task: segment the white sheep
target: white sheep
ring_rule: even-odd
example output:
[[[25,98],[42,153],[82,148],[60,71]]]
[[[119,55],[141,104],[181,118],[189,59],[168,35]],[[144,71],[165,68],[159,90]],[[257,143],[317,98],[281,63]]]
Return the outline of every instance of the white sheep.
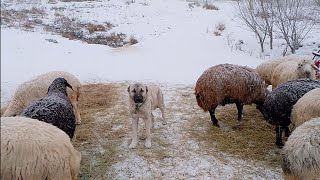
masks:
[[[304,123],[304,122],[316,117],[320,117],[320,88],[317,88],[310,91],[300,98],[293,107],[292,109],[291,118],[291,122],[297,127]]]
[[[35,180],[72,180],[77,179],[80,169],[81,153],[74,149],[67,134],[58,128],[50,124],[26,117],[17,116],[15,117],[1,117],[1,175],[0,179],[9,180],[26,180],[30,179]]]
[[[272,87],[273,89],[280,85],[281,84],[290,80],[302,79],[307,78],[312,79],[316,79],[315,72],[312,61],[310,60],[302,59],[304,60],[296,61],[286,61],[281,63],[277,66],[273,72],[271,80]]]
[[[68,96],[72,104],[74,113],[76,118],[76,124],[81,124],[81,119],[80,114],[78,108],[78,99],[79,101],[81,83],[75,76],[67,72],[61,71],[55,71],[40,75],[31,80],[26,82],[22,84],[17,88],[13,97],[2,117],[15,116],[20,115],[24,108],[25,108],[32,102],[42,97],[46,96],[48,89],[49,85],[53,82],[53,80],[59,77],[65,78],[72,86],[74,91],[70,89],[67,90]]]
[[[289,180],[295,179],[312,180],[319,179],[320,175],[320,116],[304,123],[301,126],[297,127],[289,137],[282,151],[282,168],[286,179],[291,179]]]
[[[289,55],[287,56],[281,57],[274,59],[272,59],[262,63],[256,67],[256,71],[267,84],[271,84],[271,81],[273,72],[278,65],[283,62],[290,61],[299,61],[306,58],[307,57],[294,55]]]

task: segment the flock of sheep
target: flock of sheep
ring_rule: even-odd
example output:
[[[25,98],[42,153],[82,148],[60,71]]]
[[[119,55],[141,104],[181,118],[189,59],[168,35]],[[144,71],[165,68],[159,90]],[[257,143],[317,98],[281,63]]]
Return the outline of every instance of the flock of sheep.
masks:
[[[205,111],[209,111],[213,125],[220,127],[215,114],[216,106],[235,103],[238,110],[238,120],[242,119],[244,105],[254,103],[268,123],[275,125],[276,135],[276,145],[283,146],[282,153],[282,168],[286,179],[317,179],[320,175],[320,80],[316,80],[315,73],[318,69],[310,60],[296,56],[287,56],[261,63],[256,69],[230,64],[222,64],[211,67],[202,74],[196,83],[195,94],[198,105]],[[24,83],[18,87],[1,120],[1,179],[77,179],[80,167],[81,153],[75,150],[70,140],[74,135],[76,125],[81,123],[81,119],[77,104],[79,99],[81,88],[80,81],[70,73],[59,71],[41,75],[30,81]],[[282,134],[283,130],[288,138],[284,145],[282,141]],[[295,130],[291,133],[289,127],[290,123],[295,126]],[[272,85],[272,91],[267,90],[268,85]]]

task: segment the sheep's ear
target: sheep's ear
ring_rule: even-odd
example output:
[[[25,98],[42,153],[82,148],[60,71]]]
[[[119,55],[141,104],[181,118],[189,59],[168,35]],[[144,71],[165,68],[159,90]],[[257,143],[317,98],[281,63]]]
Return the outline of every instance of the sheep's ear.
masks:
[[[66,83],[66,87],[68,87],[72,89],[74,91],[72,86],[67,82]]]
[[[128,86],[127,91],[130,92],[130,86]]]
[[[148,87],[146,85],[146,94],[148,91]]]

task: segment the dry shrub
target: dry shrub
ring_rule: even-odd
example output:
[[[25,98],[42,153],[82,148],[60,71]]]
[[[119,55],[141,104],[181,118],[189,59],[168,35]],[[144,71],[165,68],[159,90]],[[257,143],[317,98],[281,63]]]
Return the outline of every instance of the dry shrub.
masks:
[[[221,31],[215,31],[212,33],[216,36],[221,36]]]
[[[100,44],[105,45],[116,48],[117,47],[121,47],[128,43],[126,42],[125,41],[126,35],[122,33],[112,33],[109,35],[98,35],[94,37],[87,38],[83,41],[85,41],[90,44]]]
[[[137,38],[136,40],[134,36],[130,36],[129,43],[131,45],[139,43],[138,42]]]
[[[191,2],[188,4],[189,8],[200,7],[200,3],[196,2]]]
[[[219,10],[219,8],[212,4],[207,3],[206,2],[203,6],[204,9],[211,10]]]
[[[216,30],[220,31],[224,31],[226,27],[225,28],[225,24],[221,23],[218,23],[216,26]]]
[[[221,36],[222,32],[223,31],[224,31],[226,27],[225,26],[223,23],[218,23],[215,27],[215,31],[212,33],[216,36]]]
[[[90,23],[88,23],[87,26],[88,31],[92,34],[93,33],[97,31],[105,31],[106,29],[103,25],[99,24],[98,25]]]

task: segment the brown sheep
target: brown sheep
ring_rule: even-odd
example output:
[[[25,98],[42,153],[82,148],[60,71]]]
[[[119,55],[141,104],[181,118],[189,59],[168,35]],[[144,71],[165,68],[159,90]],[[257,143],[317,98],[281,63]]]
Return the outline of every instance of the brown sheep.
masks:
[[[213,125],[220,127],[219,126],[218,121],[215,116],[215,110],[218,105],[223,105],[231,103],[236,103],[238,111],[238,120],[242,120],[242,113],[244,104],[256,103],[258,110],[264,102],[268,92],[267,87],[264,81],[253,69],[243,66],[228,64],[221,64],[212,67],[208,69],[201,75],[196,84],[195,93],[198,105],[205,111],[209,111]]]

